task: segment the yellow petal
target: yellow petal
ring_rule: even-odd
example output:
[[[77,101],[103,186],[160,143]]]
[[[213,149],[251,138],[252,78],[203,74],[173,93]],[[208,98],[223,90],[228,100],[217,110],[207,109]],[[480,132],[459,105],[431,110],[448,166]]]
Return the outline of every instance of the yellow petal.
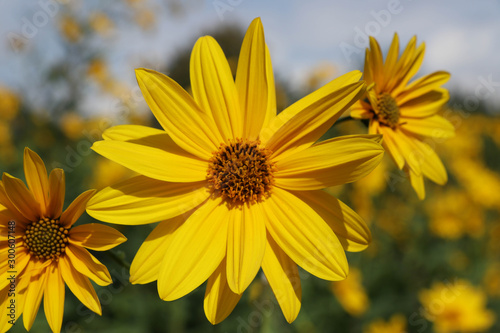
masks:
[[[402,132],[398,127],[390,133],[393,134],[394,140],[397,145],[399,150],[404,157],[407,168],[408,166],[416,175],[421,175],[420,163],[418,159],[419,155],[413,146],[409,137],[406,133]]]
[[[267,116],[268,108],[268,94],[270,93],[268,85],[273,82],[268,82],[268,71],[272,72],[272,68],[270,58],[266,59],[266,49],[264,31],[260,18],[256,18],[251,23],[245,35],[240,51],[236,76],[236,86],[238,91],[241,113],[242,111],[245,130],[243,136],[244,138],[255,139],[258,135],[262,127]]]
[[[232,139],[236,137],[242,137],[243,122],[239,106],[238,95],[231,71],[228,63],[222,50],[216,41],[211,36],[206,36],[198,39],[192,51],[190,63],[190,75],[193,95],[194,99],[201,109],[212,115],[219,131],[227,144],[227,139]]]
[[[165,258],[160,268],[158,280],[158,291],[161,298],[168,301],[177,299],[189,293],[203,283],[216,269],[224,257],[226,252],[228,221],[228,207],[219,199],[217,200],[209,200],[194,212],[175,232],[165,253]]]
[[[406,87],[404,91],[400,93],[397,97],[398,103],[403,104],[407,101],[416,98],[437,88],[438,88],[447,82],[450,78],[450,73],[443,71],[439,71],[427,75],[420,78],[414,81]]]
[[[386,91],[391,91],[387,87],[391,84],[394,79],[397,60],[399,56],[399,36],[395,33],[388,52],[384,65],[384,83],[380,90],[386,89]]]
[[[411,59],[401,71],[401,78],[400,82],[398,86],[394,88],[393,92],[394,96],[398,96],[405,88],[410,80],[419,70],[423,60],[425,51],[425,43],[423,43],[416,48]]]
[[[85,210],[87,203],[92,197],[97,190],[88,190],[79,195],[67,208],[62,214],[60,220],[61,224],[66,227],[72,226],[78,219]]]
[[[208,280],[204,300],[204,308],[207,319],[214,325],[221,322],[231,313],[241,297],[241,294],[234,293],[228,286],[226,276],[226,263],[224,259]]]
[[[49,178],[49,204],[47,209],[47,213],[49,217],[54,218],[59,218],[62,214],[65,196],[65,175],[63,169],[56,168],[51,171]]]
[[[27,220],[32,221],[38,221],[41,216],[41,211],[40,204],[36,200],[31,192],[27,188],[23,182],[19,179],[12,176],[4,172],[2,179],[3,183],[5,187],[5,191],[8,197],[12,203],[17,209]]]
[[[138,173],[154,179],[173,182],[192,182],[205,180],[208,166],[208,161],[201,160],[186,152],[174,143],[167,134],[162,134],[135,140],[132,142],[108,140],[95,142],[92,147],[95,152]]]
[[[262,264],[262,268],[277,300],[288,323],[292,323],[296,319],[301,307],[301,299],[302,291],[298,267],[276,243],[269,234],[267,240],[266,248]]]
[[[357,82],[362,74],[358,71],[354,71],[338,78],[290,106],[270,121],[269,125],[261,130],[260,137],[261,143],[271,150],[275,159],[282,158],[305,149],[309,147],[321,137],[333,124],[347,108],[363,95],[365,88],[364,82]]]
[[[105,188],[98,192],[90,201],[87,208],[88,214],[100,220],[112,223],[132,225],[146,224],[171,218],[186,212],[191,209],[197,206],[208,198],[210,194],[205,187],[205,182],[193,183],[171,183],[160,181],[142,176],[137,176]]]
[[[15,317],[13,318],[10,317],[10,310],[7,306],[9,307],[11,298],[8,297],[9,292],[9,288],[0,289],[0,314],[1,318],[0,323],[0,332],[6,332],[10,330],[13,325],[10,321],[12,320],[17,321],[21,313],[16,309]],[[18,302],[18,299],[15,299],[16,303]],[[19,306],[17,303],[15,307]]]
[[[372,139],[375,136],[359,136],[349,137],[341,137],[324,141],[309,148],[278,161],[276,165],[275,182],[276,186],[291,190],[314,190],[347,183],[355,181],[365,176],[369,173],[378,165],[382,158],[384,151],[381,145],[375,141],[380,139],[379,135],[376,140]]]
[[[96,293],[93,287],[88,278],[73,268],[71,263],[67,256],[63,256],[59,261],[59,267],[63,278],[65,282],[74,295],[88,308],[92,311],[100,315],[102,312],[100,303]]]
[[[146,137],[163,135],[167,133],[160,129],[139,125],[118,125],[107,129],[103,132],[102,137],[104,140],[127,141],[132,141],[145,138]],[[168,137],[167,141],[172,141],[172,139]]]
[[[447,90],[443,88],[438,88],[407,101],[403,104],[399,105],[401,116],[400,123],[409,118],[418,118],[429,117],[434,115],[442,109],[443,105],[445,105],[449,99],[449,94]]]
[[[31,328],[36,317],[42,298],[46,286],[45,281],[47,276],[46,269],[42,269],[38,274],[33,274],[30,280],[28,288],[26,292],[26,296],[25,303],[23,311],[23,320],[24,326],[28,332]]]
[[[262,208],[260,202],[250,206],[244,205],[239,209],[233,209],[229,211],[229,216],[227,246],[227,281],[229,286],[234,293],[241,294],[247,288],[259,271],[264,253],[266,241],[266,232]]]
[[[273,193],[265,202],[264,210],[267,216],[266,227],[269,233],[283,251],[296,263],[310,273],[322,279],[329,280],[344,280],[348,273],[348,264],[343,247],[330,227],[312,208],[292,194],[279,188],[273,188]]]
[[[48,182],[47,171],[43,162],[41,158],[33,151],[26,147],[24,151],[24,170],[27,184],[36,200],[40,204],[40,208],[42,215],[45,214],[48,203],[48,193],[49,187]]]
[[[135,256],[130,267],[130,282],[133,284],[146,284],[158,279],[158,273],[166,251],[170,243],[175,231],[186,219],[184,214],[159,223],[142,244]]]
[[[356,252],[364,250],[368,246],[371,241],[371,234],[369,229],[364,220],[346,204],[327,193],[320,190],[318,191],[308,191],[294,192],[293,194],[310,206],[315,212],[319,214],[335,233],[346,251]]]
[[[6,210],[2,210],[2,214],[6,219],[10,220],[15,219],[16,223],[25,224],[30,223],[30,220],[25,217],[10,200],[7,194],[4,183],[0,180],[0,204],[7,209]]]
[[[65,290],[65,286],[64,281],[59,270],[56,261],[47,268],[47,278],[44,297],[44,312],[50,327],[53,332],[60,332],[62,324],[64,308]]]
[[[224,141],[220,134],[212,118],[207,114],[203,112],[188,93],[174,81],[166,76],[153,70],[143,69],[136,69],[137,81],[146,101],[151,109],[156,118],[167,133],[179,146],[188,152],[203,159],[209,159],[211,156],[211,152],[216,151],[220,143]]]
[[[378,127],[378,122],[373,122],[377,124],[376,127],[381,134],[383,134],[383,145],[386,151],[396,164],[399,169],[402,170],[405,164],[405,160],[403,155],[400,149],[396,143],[397,142],[395,136],[394,131],[390,127],[384,126],[379,126]]]
[[[425,199],[425,191],[424,182],[422,174],[417,174],[413,169],[409,168],[406,171],[410,180],[412,186],[417,194],[418,198],[421,200]]]
[[[69,243],[66,247],[65,254],[69,259],[72,265],[77,271],[93,280],[97,284],[101,286],[109,285],[112,281],[111,277],[106,267],[101,263],[91,254],[86,250],[78,246]]]
[[[270,53],[268,48],[266,44],[266,67],[267,89],[268,89],[267,96],[267,109],[263,124],[262,123],[261,128],[267,127],[272,119],[276,116],[277,112],[276,90],[275,85],[274,74],[270,54]]]
[[[414,134],[419,135],[430,137],[441,138],[449,138],[455,136],[455,130],[453,125],[449,121],[439,115],[435,115],[430,117],[424,118],[405,118],[400,126],[403,131],[410,132]]]
[[[379,45],[375,38],[370,36],[369,40],[370,48],[370,58],[371,62],[370,66],[372,70],[371,72],[373,81],[379,83],[383,83],[384,79],[384,75],[383,58],[381,50]],[[376,85],[375,88],[378,89],[383,89],[382,85]],[[377,94],[379,91],[377,89]]]
[[[105,225],[94,223],[90,223],[72,228],[69,233],[71,242],[82,247],[98,251],[103,251],[111,249],[127,240],[120,232],[113,228]]]
[[[409,140],[413,147],[414,148],[414,152],[413,156],[416,160],[423,174],[434,182],[440,185],[446,184],[447,180],[447,175],[446,170],[440,159],[434,150],[426,143],[421,141],[417,138],[409,136]]]

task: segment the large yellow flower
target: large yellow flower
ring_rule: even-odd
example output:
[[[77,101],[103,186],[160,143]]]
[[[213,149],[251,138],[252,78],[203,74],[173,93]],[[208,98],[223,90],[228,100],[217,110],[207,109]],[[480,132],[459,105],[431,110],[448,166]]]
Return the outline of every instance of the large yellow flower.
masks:
[[[423,175],[441,186],[447,182],[447,173],[440,159],[433,149],[438,141],[454,135],[454,128],[451,123],[437,113],[449,99],[448,91],[441,86],[449,80],[449,73],[440,71],[427,75],[415,80],[410,83],[410,79],[416,74],[421,65],[424,56],[425,44],[416,47],[416,37],[412,38],[399,59],[399,35],[395,34],[386,59],[384,63],[379,44],[374,38],[370,36],[370,48],[366,50],[364,78],[368,87],[366,97],[355,104],[351,110],[351,116],[355,118],[370,119],[369,128],[369,134],[383,134],[384,139],[383,145],[398,167],[406,172],[416,193],[421,200],[425,197]]]
[[[112,248],[126,240],[124,236],[113,228],[93,223],[72,227],[83,212],[88,201],[96,190],[86,191],[76,198],[63,213],[63,208],[65,193],[65,178],[63,169],[53,169],[49,178],[43,162],[37,154],[27,148],[24,152],[24,171],[29,190],[21,180],[4,173],[0,187],[0,324],[0,332],[6,332],[22,313],[25,328],[29,331],[34,321],[43,296],[45,314],[53,332],[59,332],[62,324],[66,283],[77,298],[92,311],[101,314],[101,306],[89,278],[99,285],[107,285],[112,282],[108,271],[87,249],[102,251]]]
[[[190,69],[193,97],[168,77],[151,70],[141,69],[136,71],[138,83],[147,102],[163,130],[131,125],[116,126],[103,133],[104,141],[96,142],[93,147],[96,152],[141,174],[118,184],[104,189],[90,200],[87,212],[96,218],[109,222],[135,225],[161,221],[140,248],[131,266],[131,283],[148,283],[158,279],[159,296],[165,300],[175,300],[187,294],[208,279],[204,304],[206,316],[214,325],[229,315],[245,290],[262,267],[287,320],[292,323],[300,308],[301,290],[297,265],[322,279],[333,280],[344,279],[349,271],[344,250],[361,251],[370,242],[370,232],[362,219],[343,203],[320,189],[354,181],[369,173],[382,159],[381,135],[347,136],[316,143],[348,107],[365,92],[364,83],[359,81],[362,74],[356,71],[340,77],[276,115],[274,78],[261,22],[257,18],[250,26],[243,41],[235,81],[222,50],[214,39],[207,36],[199,39],[192,50]]]

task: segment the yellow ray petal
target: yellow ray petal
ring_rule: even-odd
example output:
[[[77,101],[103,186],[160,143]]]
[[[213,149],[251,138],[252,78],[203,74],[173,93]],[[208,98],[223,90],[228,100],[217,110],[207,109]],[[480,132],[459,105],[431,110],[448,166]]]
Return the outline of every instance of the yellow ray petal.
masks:
[[[324,191],[310,191],[294,192],[293,194],[302,200],[321,216],[326,223],[330,226],[339,239],[346,251],[356,252],[364,250],[368,246],[371,241],[371,234],[369,229],[365,222],[360,216],[344,203]]]
[[[71,243],[93,250],[100,251],[108,250],[126,241],[128,239],[115,229],[105,225],[94,223],[90,223],[72,228],[69,233]]]
[[[59,267],[62,276],[65,282],[74,295],[88,308],[92,311],[100,315],[102,312],[100,303],[96,293],[93,287],[88,278],[73,268],[71,263],[67,256],[63,256],[59,261]]]
[[[87,208],[88,214],[100,220],[112,223],[132,225],[146,224],[171,218],[186,212],[191,209],[197,206],[208,198],[210,194],[205,187],[205,182],[193,183],[172,183],[164,182],[142,176],[137,176],[105,188],[98,192],[90,201]]]
[[[45,214],[48,203],[48,193],[49,187],[48,182],[47,171],[43,162],[41,158],[33,151],[26,147],[24,151],[24,170],[27,184],[33,194],[34,198],[39,202],[42,215]]]
[[[399,85],[394,88],[392,92],[394,96],[398,96],[405,88],[407,84],[410,80],[418,71],[423,61],[424,56],[425,52],[425,43],[423,43],[417,47],[411,60],[403,69]]]
[[[447,82],[450,78],[450,73],[443,71],[439,71],[427,75],[420,78],[414,81],[410,84],[406,86],[405,90],[400,93],[397,97],[398,103],[403,104],[408,101],[412,99],[416,98],[429,92],[441,86]]]
[[[190,182],[201,181],[205,179],[208,166],[208,162],[201,160],[186,152],[174,143],[168,145],[165,139],[170,139],[166,133],[158,136],[148,137],[144,139],[134,140],[134,143],[130,142],[106,140],[95,142],[91,148],[101,155],[134,171],[148,177],[160,180],[174,182]]]
[[[189,94],[173,80],[162,74],[152,70],[144,69],[136,69],[137,81],[146,101],[151,109],[156,118],[167,133],[179,146],[188,152],[203,159],[209,159],[211,156],[211,152],[216,151],[220,143],[224,141],[220,134],[212,118],[207,114],[203,112]]]
[[[60,223],[65,227],[69,227],[73,225],[78,219],[85,210],[87,203],[92,197],[97,190],[88,190],[79,195],[67,208],[62,214],[60,219]]]
[[[107,129],[103,132],[102,137],[104,140],[127,141],[132,141],[152,136],[163,135],[167,133],[160,129],[139,125],[118,125]],[[172,139],[168,137],[168,141],[172,141]]]
[[[405,160],[403,155],[400,149],[396,143],[396,140],[394,132],[390,127],[384,126],[378,126],[378,122],[376,122],[378,130],[383,136],[383,145],[386,151],[395,163],[400,170],[402,170],[405,164]]]
[[[406,132],[410,132],[414,134],[419,135],[430,137],[441,138],[449,138],[455,136],[455,130],[453,125],[449,121],[439,115],[435,115],[430,117],[424,118],[405,118],[400,126],[402,130]]]
[[[91,254],[86,250],[78,246],[69,243],[65,251],[65,256],[67,256],[71,263],[72,267],[74,267],[77,271],[93,280],[97,284],[101,286],[109,285],[112,281],[111,277],[106,267],[101,263]]]
[[[234,293],[241,294],[253,280],[260,268],[265,249],[266,239],[266,232],[262,208],[260,202],[249,206],[245,205],[240,209],[232,209],[229,213],[229,219],[227,245],[227,281],[229,286]]]
[[[348,273],[348,264],[343,247],[330,227],[313,209],[292,194],[279,188],[273,188],[273,193],[265,202],[264,210],[267,216],[266,227],[269,233],[283,251],[297,264],[312,274],[320,278],[328,280],[344,280]]]
[[[262,268],[284,315],[288,323],[292,323],[296,319],[301,307],[301,299],[302,291],[298,267],[276,243],[268,233],[265,254],[262,263]]]
[[[371,85],[374,82],[373,79],[371,64],[371,53],[369,48],[366,48],[365,55],[365,60],[363,74],[363,78],[367,85]]]
[[[403,132],[398,128],[397,128],[390,133],[393,135],[394,141],[398,147],[398,149],[404,157],[407,168],[408,166],[416,175],[421,175],[421,171],[418,151],[416,151],[411,142],[407,134]]]
[[[65,196],[65,175],[63,169],[56,168],[51,171],[49,178],[49,204],[47,210],[47,215],[52,218],[58,218],[61,216],[63,208]]]
[[[186,218],[184,214],[159,223],[142,244],[135,256],[130,267],[130,282],[133,284],[146,284],[158,279],[158,273],[166,251],[172,240],[175,230],[185,222]]]
[[[275,159],[282,158],[305,149],[318,140],[333,124],[347,108],[363,95],[365,88],[364,81],[358,82],[361,75],[360,71],[354,71],[338,78],[290,106],[270,121],[269,125],[261,130],[260,137],[261,143],[271,150]]]
[[[429,117],[434,115],[443,108],[449,99],[449,94],[447,90],[443,88],[438,88],[433,90],[407,101],[403,104],[399,105],[401,116],[400,123],[409,118],[418,118]]]
[[[26,293],[26,297],[23,312],[23,320],[24,326],[26,330],[30,330],[36,317],[46,286],[45,281],[47,276],[46,269],[42,269],[38,274],[33,274],[30,280]]]
[[[214,325],[221,322],[231,313],[241,297],[241,294],[234,293],[228,286],[226,276],[226,263],[224,259],[219,266],[210,277],[207,284],[204,301],[204,308],[207,319]]]
[[[7,173],[4,173],[2,179],[3,183],[5,187],[5,191],[8,197],[12,203],[17,209],[27,220],[32,221],[37,221],[41,216],[41,211],[40,204],[36,200],[33,195],[28,189],[25,185],[20,179],[13,177]]]
[[[62,324],[64,308],[65,290],[65,286],[64,281],[58,268],[58,264],[54,261],[47,269],[47,278],[45,287],[44,302],[44,312],[50,327],[53,332],[60,332]]]
[[[270,92],[268,86],[271,82],[268,82],[269,69],[272,73],[270,58],[266,59],[266,49],[264,31],[260,18],[257,18],[252,21],[247,31],[242,44],[239,57],[236,78],[236,85],[238,92],[241,112],[243,113],[244,129],[245,127],[244,136],[250,139],[255,139],[258,135],[262,127],[267,116],[268,108],[268,95]]]
[[[380,144],[373,140],[373,136],[357,136],[353,137],[341,137],[324,141],[309,148],[278,161],[276,165],[275,182],[276,186],[292,190],[314,190],[347,183],[355,181],[365,176],[373,170],[379,163],[383,156],[384,150]],[[381,140],[379,135],[377,140]]]
[[[409,136],[409,140],[413,147],[415,151],[414,156],[418,163],[423,174],[434,182],[440,185],[446,184],[447,180],[447,173],[445,168],[440,159],[434,150],[426,143],[421,141],[417,138]]]
[[[392,84],[393,79],[394,80],[397,61],[399,54],[399,36],[395,33],[388,52],[384,65],[384,83],[380,90],[385,91],[391,91],[386,88]]]
[[[409,168],[408,168],[404,171],[406,171],[409,178],[412,186],[417,194],[418,198],[421,200],[425,199],[425,190],[423,176],[422,174],[417,174],[413,169]]]
[[[383,83],[384,79],[384,73],[383,58],[381,50],[379,45],[375,38],[374,39],[371,35],[369,39],[370,49],[370,58],[371,62],[370,66],[372,69],[371,74],[372,72],[372,78],[374,82],[378,82]],[[376,85],[375,88],[379,94],[381,88],[383,88],[382,85]]]
[[[277,112],[276,90],[275,85],[274,74],[270,54],[270,53],[268,48],[266,44],[266,75],[268,92],[267,93],[267,108],[266,115],[264,121],[259,130],[269,125],[270,121],[276,116]]]
[[[16,310],[14,317],[10,317],[10,309],[7,307],[10,306],[10,299],[12,299],[8,297],[9,292],[9,288],[0,289],[0,314],[1,318],[0,323],[0,332],[6,332],[10,330],[13,325],[9,322],[12,320],[16,321],[19,317],[20,313]],[[15,307],[19,306],[16,303]],[[18,302],[17,298],[15,301]]]
[[[7,209],[2,211],[2,215],[10,220],[12,219],[16,221],[16,223],[25,224],[31,222],[23,215],[21,213],[17,208],[11,201],[8,196],[6,191],[5,186],[1,180],[0,182],[0,204]]]
[[[243,122],[239,106],[238,94],[229,65],[222,50],[217,42],[211,36],[206,36],[198,39],[192,51],[190,63],[190,74],[193,96],[197,104],[205,111],[213,116],[218,129],[227,144],[227,139],[232,139],[236,137],[242,137]]]
[[[168,301],[177,299],[187,294],[203,283],[216,269],[224,257],[226,252],[228,220],[228,209],[221,199],[209,200],[199,208],[175,231],[170,245],[165,253],[165,258],[160,268],[158,280],[158,290],[161,298]]]
[[[23,272],[23,271],[28,265],[30,260],[30,256],[20,245],[18,241],[16,241],[16,246],[18,247],[16,250],[15,267],[15,271],[19,273]],[[5,247],[5,252],[0,253],[0,270],[1,274],[6,274],[7,270],[13,270],[8,266],[12,263],[8,259],[8,253]],[[10,280],[6,278],[2,275],[0,281],[0,290],[6,287],[10,284]]]

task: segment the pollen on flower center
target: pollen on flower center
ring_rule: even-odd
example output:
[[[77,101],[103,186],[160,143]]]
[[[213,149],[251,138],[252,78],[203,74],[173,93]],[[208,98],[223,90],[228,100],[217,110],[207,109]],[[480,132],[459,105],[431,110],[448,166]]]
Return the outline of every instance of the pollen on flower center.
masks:
[[[379,96],[377,106],[378,112],[377,116],[379,121],[380,122],[392,128],[394,128],[398,123],[400,115],[400,111],[396,101],[390,94],[384,93]]]
[[[57,259],[61,254],[65,252],[66,245],[68,241],[68,229],[61,226],[58,219],[43,218],[28,225],[23,238],[31,255],[40,260]]]
[[[271,150],[259,147],[260,142],[238,139],[236,139],[228,145],[222,143],[217,151],[213,152],[213,156],[209,161],[209,166],[207,172],[208,181],[214,193],[235,204],[250,203],[254,203],[261,200],[270,193],[274,180],[273,174],[274,168],[274,163],[270,162]]]

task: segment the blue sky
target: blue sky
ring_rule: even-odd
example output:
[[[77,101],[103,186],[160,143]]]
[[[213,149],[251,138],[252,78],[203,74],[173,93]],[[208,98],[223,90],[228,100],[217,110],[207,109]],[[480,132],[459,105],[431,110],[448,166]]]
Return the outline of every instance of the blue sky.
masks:
[[[449,71],[452,75],[448,88],[458,88],[468,94],[474,94],[477,89],[492,92],[480,96],[489,102],[499,101],[500,91],[500,0],[464,1],[399,0],[343,1],[314,0],[310,1],[287,0],[272,1],[258,0],[181,0],[188,9],[185,15],[178,17],[169,16],[159,0],[151,0],[144,3],[157,9],[157,27],[146,34],[132,27],[120,26],[112,43],[106,45],[108,61],[113,64],[113,72],[129,86],[136,87],[133,68],[167,63],[177,50],[183,49],[212,27],[222,23],[235,22],[246,28],[253,18],[258,16],[262,19],[275,70],[284,79],[297,89],[301,87],[303,80],[314,67],[323,62],[334,63],[338,75],[354,69],[358,69],[363,60],[367,34],[375,35],[385,51],[396,31],[403,45],[414,35],[426,43],[426,54],[420,74],[441,70]],[[0,82],[24,91],[29,90],[42,65],[57,62],[63,54],[56,32],[57,19],[62,10],[57,10],[30,41],[30,48],[38,54],[36,64],[28,54],[16,54],[8,49],[8,33],[22,33],[23,23],[34,20],[34,15],[43,9],[43,3],[69,3],[85,12],[103,5],[96,1],[70,0],[54,0],[20,1],[0,0],[0,31],[3,42],[0,47],[0,57],[3,61],[0,70]],[[106,100],[93,101],[88,106],[89,112],[106,112]],[[116,1],[105,2],[106,9],[113,10],[113,6],[118,6]],[[479,88],[486,81],[487,87]]]

